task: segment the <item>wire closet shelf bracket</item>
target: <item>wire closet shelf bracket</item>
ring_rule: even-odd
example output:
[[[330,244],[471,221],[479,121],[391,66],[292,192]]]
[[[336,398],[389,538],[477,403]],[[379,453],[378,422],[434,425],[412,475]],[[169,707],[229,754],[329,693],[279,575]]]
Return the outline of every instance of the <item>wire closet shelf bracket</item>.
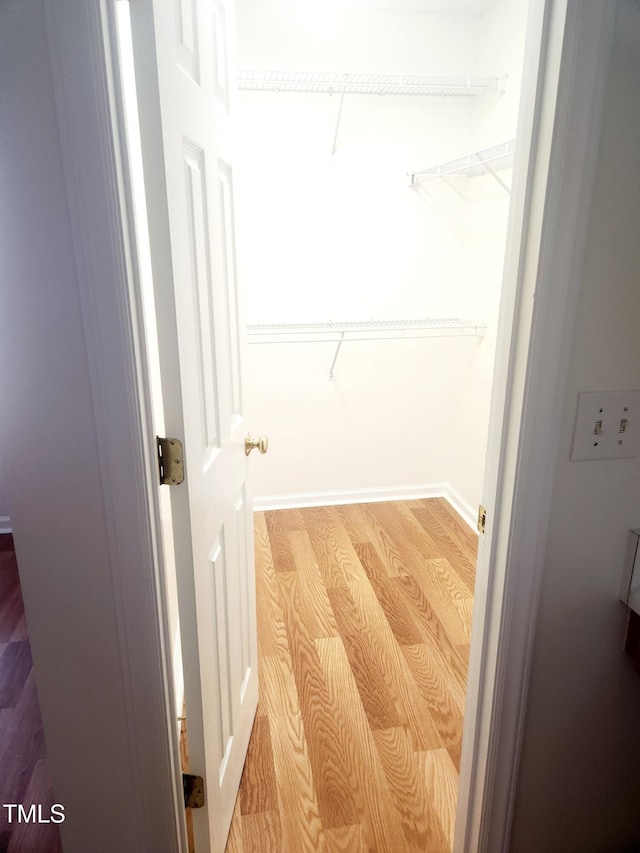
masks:
[[[470,177],[485,174],[489,174],[510,194],[510,188],[497,173],[513,166],[516,139],[512,139],[505,142],[426,169],[407,173],[411,185],[415,185],[440,178],[447,178],[459,176]]]

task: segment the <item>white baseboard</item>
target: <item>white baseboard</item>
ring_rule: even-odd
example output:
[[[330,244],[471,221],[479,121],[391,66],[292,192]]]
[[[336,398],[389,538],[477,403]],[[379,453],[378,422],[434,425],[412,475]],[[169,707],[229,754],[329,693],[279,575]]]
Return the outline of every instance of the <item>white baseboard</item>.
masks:
[[[319,506],[326,506],[399,500],[415,500],[439,497],[445,498],[466,523],[476,532],[477,512],[448,482],[433,484],[422,484],[394,487],[369,488],[356,490],[346,490],[331,492],[301,493],[255,497],[253,503],[254,511],[261,511]]]
[[[460,516],[468,525],[474,533],[478,533],[477,525],[478,517],[478,508],[473,506],[460,495],[448,482],[446,485],[447,489],[444,495],[445,498]]]
[[[0,534],[12,533],[11,520],[9,516],[0,516]]]

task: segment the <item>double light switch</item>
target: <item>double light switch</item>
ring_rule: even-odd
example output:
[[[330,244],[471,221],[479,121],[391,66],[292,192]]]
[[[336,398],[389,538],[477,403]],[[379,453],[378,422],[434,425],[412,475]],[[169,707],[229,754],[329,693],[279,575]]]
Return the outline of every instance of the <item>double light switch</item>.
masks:
[[[579,393],[578,406],[571,453],[571,459],[577,461],[636,457],[640,455],[640,390],[625,391],[585,392]]]

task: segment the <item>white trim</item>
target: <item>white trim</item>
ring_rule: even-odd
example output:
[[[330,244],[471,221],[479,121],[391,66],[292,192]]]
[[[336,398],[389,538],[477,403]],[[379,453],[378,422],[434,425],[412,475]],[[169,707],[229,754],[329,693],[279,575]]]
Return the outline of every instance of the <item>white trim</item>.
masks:
[[[398,487],[385,487],[342,490],[332,492],[298,493],[255,497],[253,503],[254,511],[264,511],[294,508],[341,505],[402,500],[415,500],[440,497],[445,498],[466,523],[475,531],[477,515],[473,508],[447,481],[442,483],[409,485]]]
[[[297,493],[254,497],[253,505],[254,511],[260,511],[321,506],[341,505],[399,500],[416,500],[425,498],[444,497],[446,491],[447,483],[438,484],[424,484],[399,487],[385,487],[319,492]]]
[[[9,516],[0,516],[0,534],[12,533],[11,520]]]
[[[505,555],[510,570],[504,599],[503,652],[496,694],[501,724],[493,726],[495,776],[491,817],[484,831],[486,851],[508,850],[526,708],[526,700],[553,492],[561,437],[557,414],[562,408],[570,361],[585,245],[588,231],[616,6],[599,0],[568,0],[556,109],[556,120],[550,154],[549,186],[544,209],[535,294],[536,298],[524,396],[508,551]],[[496,826],[496,818],[504,813],[505,832]]]
[[[478,534],[478,507],[474,507],[458,492],[448,483],[446,483],[444,497],[462,519],[471,529],[476,534]]]
[[[134,288],[135,262],[128,242],[126,204],[122,194],[123,178],[116,101],[118,71],[113,4],[106,0],[87,0],[80,9],[74,0],[62,0],[46,8],[53,85],[79,285],[79,291],[98,447],[116,625],[116,640],[121,696],[111,698],[123,704],[130,759],[119,785],[130,785],[131,814],[121,818],[119,847],[154,853],[186,849],[175,708],[171,680],[171,651],[166,648],[167,625],[159,529],[158,490],[154,439],[150,426],[150,401],[141,321]],[[117,784],[97,774],[88,793],[94,802],[100,802],[101,785]],[[76,809],[76,832],[80,821],[80,809]],[[74,744],[68,744],[68,758],[72,757]],[[86,790],[80,773],[77,786]],[[87,631],[93,615],[87,612]]]
[[[486,533],[479,541],[471,641],[453,853],[480,853],[483,826],[489,821],[494,781],[490,741],[496,718],[496,672],[501,652],[505,566],[497,566],[494,546],[502,530],[508,537],[509,509],[501,500],[504,485],[513,487],[513,472],[505,463],[508,428],[517,434],[521,414],[513,400],[515,390],[524,383],[514,368],[519,345],[526,352],[531,320],[526,317],[523,278],[533,194],[546,188],[546,164],[536,159],[546,72],[546,56],[552,0],[531,0],[529,6],[515,155],[497,338],[487,450],[482,502],[487,509]]]
[[[560,434],[556,419],[566,382],[598,146],[615,6],[594,0],[560,0],[548,7],[539,89],[540,115],[534,139],[530,193],[519,263],[516,320],[510,350],[503,415],[494,481],[487,479],[495,518],[490,516],[477,578],[487,586],[476,598],[461,767],[456,853],[506,853],[508,848],[525,714],[528,682]]]

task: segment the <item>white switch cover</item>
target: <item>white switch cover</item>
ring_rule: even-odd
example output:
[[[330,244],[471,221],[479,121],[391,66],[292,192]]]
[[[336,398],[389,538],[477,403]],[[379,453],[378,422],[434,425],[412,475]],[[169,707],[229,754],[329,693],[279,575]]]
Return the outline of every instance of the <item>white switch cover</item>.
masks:
[[[570,459],[575,461],[626,458],[636,457],[640,455],[640,390],[625,391],[585,392],[579,393],[577,413]]]

